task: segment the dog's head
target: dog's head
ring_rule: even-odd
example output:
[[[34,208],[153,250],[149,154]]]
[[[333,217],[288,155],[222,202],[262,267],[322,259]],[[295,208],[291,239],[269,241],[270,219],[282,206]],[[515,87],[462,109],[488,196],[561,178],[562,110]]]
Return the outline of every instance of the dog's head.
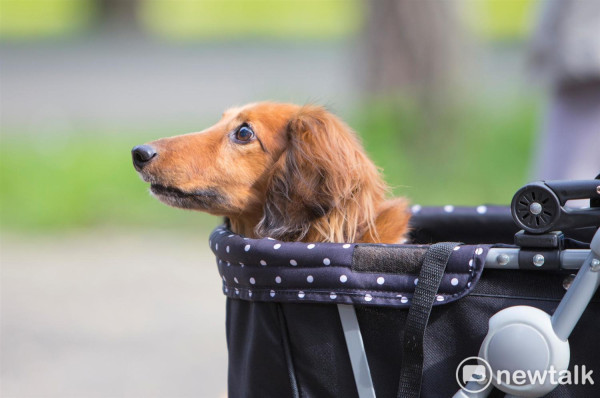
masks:
[[[171,206],[202,211],[228,217],[237,232],[260,237],[269,236],[284,240],[310,239],[317,241],[353,241],[372,224],[377,207],[384,198],[385,187],[373,163],[366,157],[356,136],[341,120],[320,107],[263,102],[227,110],[217,124],[203,131],[159,140],[133,148],[132,154],[134,166],[144,180],[151,184],[151,192],[161,201]]]

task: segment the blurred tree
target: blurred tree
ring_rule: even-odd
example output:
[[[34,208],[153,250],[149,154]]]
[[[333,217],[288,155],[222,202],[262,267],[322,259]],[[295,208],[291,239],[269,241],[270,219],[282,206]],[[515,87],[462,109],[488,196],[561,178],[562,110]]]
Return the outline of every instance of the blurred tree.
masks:
[[[389,97],[394,97],[408,90],[410,94],[416,94],[421,98],[429,99],[433,96],[439,96],[452,76],[456,60],[455,53],[456,45],[461,37],[455,3],[451,1],[423,0],[418,1],[406,0],[384,0],[374,1],[366,0],[367,19],[366,24],[366,88],[370,94]]]
[[[139,29],[140,25],[138,16],[139,12],[140,0],[95,0],[98,12],[97,16],[97,20],[101,27],[102,28],[108,30],[129,30],[134,31]]]

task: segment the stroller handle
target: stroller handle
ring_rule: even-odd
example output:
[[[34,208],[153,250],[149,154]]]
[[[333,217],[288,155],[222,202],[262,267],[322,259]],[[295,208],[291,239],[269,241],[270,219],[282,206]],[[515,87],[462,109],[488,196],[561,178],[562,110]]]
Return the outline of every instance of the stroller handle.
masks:
[[[532,234],[542,234],[547,232],[572,228],[580,228],[600,225],[600,207],[595,207],[600,201],[600,180],[557,181],[539,181],[528,184],[517,191],[512,200],[511,211],[514,221],[519,227]],[[571,209],[565,207],[566,202],[575,199],[590,199],[592,207],[583,209]]]

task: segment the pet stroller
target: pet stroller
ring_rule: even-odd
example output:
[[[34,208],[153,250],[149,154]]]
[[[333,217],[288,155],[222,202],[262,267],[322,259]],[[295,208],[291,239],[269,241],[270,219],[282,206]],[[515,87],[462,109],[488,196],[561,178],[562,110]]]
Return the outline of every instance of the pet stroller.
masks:
[[[501,396],[600,397],[600,362],[600,297],[595,293],[600,281],[600,175],[595,180],[538,182],[526,185],[515,194],[510,208],[489,206],[429,208],[412,207],[411,244],[396,245],[374,244],[285,243],[270,239],[250,239],[234,234],[223,225],[212,232],[209,244],[215,254],[227,301],[226,327],[229,356],[228,390],[231,397],[492,397]],[[591,207],[577,210],[564,207],[567,200],[589,198]]]

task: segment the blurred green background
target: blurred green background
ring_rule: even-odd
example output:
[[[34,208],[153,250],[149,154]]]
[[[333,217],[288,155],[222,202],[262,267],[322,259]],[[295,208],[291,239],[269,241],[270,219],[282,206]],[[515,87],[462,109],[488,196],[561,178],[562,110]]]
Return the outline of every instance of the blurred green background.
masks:
[[[220,222],[216,217],[170,208],[153,199],[131,165],[131,147],[162,137],[202,130],[216,122],[225,108],[263,99],[325,105],[354,127],[396,195],[405,195],[416,205],[508,204],[514,192],[532,177],[531,165],[536,146],[536,133],[546,93],[534,84],[527,62],[527,46],[539,3],[527,0],[379,1],[355,0],[213,0],[0,0],[0,352],[1,397],[226,397],[227,386],[224,298],[207,234]]]
[[[399,109],[386,103],[366,104],[350,116],[349,123],[359,132],[370,132],[363,139],[367,151],[382,170],[386,180],[393,188],[394,194],[408,196],[413,203],[432,205],[454,204],[475,205],[485,203],[508,204],[519,185],[527,181],[538,108],[534,98],[523,98],[502,108],[480,103],[465,104],[443,117],[448,119],[444,126],[437,126],[430,137],[423,137],[423,132],[429,128],[413,106],[405,105]],[[133,146],[161,136],[172,135],[172,130],[132,132],[125,136],[105,134],[101,131],[86,130],[82,135],[69,131],[67,137],[42,138],[28,135],[8,134],[3,138],[0,155],[2,226],[22,232],[51,230],[78,227],[115,227],[124,226],[147,227],[180,227],[215,226],[217,221],[198,212],[191,218],[188,212],[168,208],[151,197],[146,186],[137,176],[132,167],[128,151]]]
[[[143,112],[145,98],[138,98],[135,117],[112,120],[109,111],[104,118],[59,114],[58,122],[33,106],[28,110],[27,95],[11,96],[28,82],[26,77],[8,88],[13,73],[10,57],[27,57],[29,53],[39,54],[30,62],[42,62],[27,73],[52,81],[54,65],[45,65],[44,53],[57,49],[67,62],[77,59],[77,53],[130,40],[133,57],[137,51],[175,48],[180,59],[206,48],[232,52],[257,50],[266,66],[283,47],[292,47],[312,58],[342,48],[343,67],[355,67],[357,62],[347,55],[361,57],[369,22],[365,15],[369,5],[359,1],[167,1],[110,2],[86,0],[2,0],[0,35],[8,67],[3,67],[3,117],[0,153],[0,217],[3,229],[28,233],[87,227],[211,227],[217,222],[210,217],[167,208],[151,198],[130,165],[129,151],[132,146],[160,137],[203,129],[216,121],[219,113],[199,109],[197,114],[173,112],[163,119],[153,113],[156,103]],[[256,98],[251,91],[220,102],[232,105],[245,100],[277,99],[322,102],[336,110],[362,137],[369,154],[381,168],[395,195],[407,195],[412,202],[425,205],[498,203],[507,205],[515,190],[528,179],[532,148],[542,98],[534,87],[521,85],[527,79],[519,58],[530,28],[535,3],[531,1],[457,1],[465,53],[479,62],[461,63],[457,75],[462,77],[446,83],[437,101],[435,84],[425,99],[418,88],[384,92],[369,89],[367,82],[343,94],[342,105],[325,93],[292,95],[284,85],[265,93],[253,86]],[[94,90],[94,75],[85,80],[86,69],[76,69],[78,82]],[[12,117],[10,104],[20,103],[24,114]],[[349,72],[349,83],[361,82],[360,71]],[[307,61],[306,78],[318,73]],[[159,105],[177,110],[178,102]],[[230,85],[246,78],[232,75]],[[197,83],[197,76],[189,76],[190,84]],[[211,96],[216,94],[198,91],[197,95]],[[35,99],[38,93],[33,89],[28,95]],[[238,61],[243,71],[244,55]],[[142,60],[139,73],[145,73]],[[321,49],[311,55],[311,48]],[[63,95],[57,91],[49,97]],[[115,53],[129,50],[116,48]]]

